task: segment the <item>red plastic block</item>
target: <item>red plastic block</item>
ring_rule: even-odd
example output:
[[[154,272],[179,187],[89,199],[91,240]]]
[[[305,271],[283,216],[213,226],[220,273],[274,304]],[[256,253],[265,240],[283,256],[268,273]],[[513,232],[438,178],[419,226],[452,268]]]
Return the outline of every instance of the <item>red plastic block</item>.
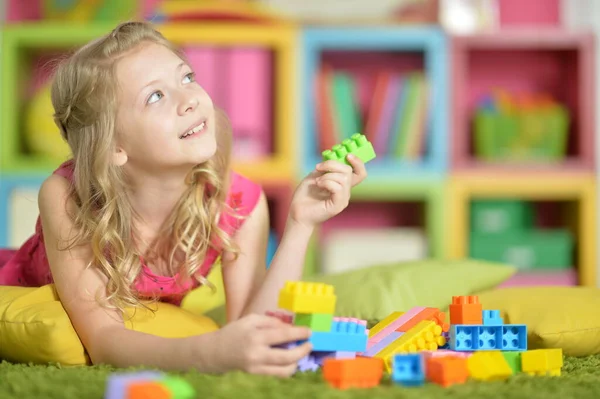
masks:
[[[126,399],[172,399],[172,393],[164,386],[158,382],[142,382],[132,383],[128,385],[126,393],[127,393]]]
[[[285,323],[290,324],[293,322],[293,315],[283,311],[266,311],[266,315],[268,316],[277,318]]]
[[[455,384],[461,384],[466,382],[469,375],[467,365],[467,358],[451,356],[444,357],[431,357],[426,359],[426,379],[441,386],[446,387]]]
[[[325,358],[323,365],[323,378],[332,386],[339,389],[360,388],[369,388],[377,386],[380,382],[383,375],[383,363],[382,359],[376,358],[357,357],[353,359],[343,359]]]
[[[483,324],[482,310],[483,311],[482,305],[479,301],[478,296],[452,296],[452,304],[449,305],[450,320],[450,324],[462,324],[479,325]]]

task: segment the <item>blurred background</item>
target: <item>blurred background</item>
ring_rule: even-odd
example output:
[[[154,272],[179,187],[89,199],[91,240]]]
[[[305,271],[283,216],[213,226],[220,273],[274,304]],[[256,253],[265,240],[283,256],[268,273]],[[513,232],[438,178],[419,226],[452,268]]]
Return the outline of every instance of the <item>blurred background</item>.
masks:
[[[306,275],[336,273],[382,264],[425,259],[474,259],[511,264],[520,270],[503,285],[600,285],[598,269],[597,156],[598,64],[596,32],[600,31],[600,1],[594,0],[125,0],[0,0],[2,17],[0,136],[0,247],[19,247],[33,231],[38,212],[36,198],[39,185],[70,154],[52,121],[48,81],[55,58],[108,31],[118,22],[130,19],[151,19],[168,38],[184,48],[201,84],[231,118],[235,137],[235,170],[263,184],[271,210],[270,258],[283,230],[295,184],[321,160],[321,152],[359,132],[368,136],[378,156],[368,164],[369,178],[356,189],[348,209],[319,228],[310,247]]]

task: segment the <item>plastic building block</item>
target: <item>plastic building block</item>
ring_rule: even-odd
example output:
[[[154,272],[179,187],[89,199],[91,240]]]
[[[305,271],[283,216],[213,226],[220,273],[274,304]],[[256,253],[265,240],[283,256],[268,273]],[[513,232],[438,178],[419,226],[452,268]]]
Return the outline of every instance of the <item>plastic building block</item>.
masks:
[[[502,317],[500,315],[500,311],[498,310],[483,310],[482,316],[483,320],[483,325],[494,326],[496,326],[504,324]]]
[[[513,351],[522,351],[527,350],[527,333],[525,325],[504,325],[496,326],[474,325],[451,325],[450,330],[450,349],[456,351],[498,350]]]
[[[437,343],[437,337],[440,337],[442,332],[441,327],[432,321],[422,321],[409,331],[405,333],[399,338],[376,355],[375,356],[383,359],[387,371],[391,373],[391,357],[397,353],[410,352],[408,353],[415,352],[419,350],[436,350],[438,346]]]
[[[142,371],[144,372],[126,373],[117,373],[109,375],[107,379],[107,384],[104,399],[126,399],[126,389],[128,385],[134,382],[147,382],[159,380],[164,378],[164,374],[159,372],[149,371]]]
[[[297,370],[300,372],[305,372],[310,371],[314,372],[318,370],[320,366],[320,365],[317,361],[316,357],[311,354],[309,354],[298,361],[297,366]]]
[[[560,376],[563,363],[563,356],[562,349],[558,348],[553,349],[540,349],[523,352],[521,354],[521,359],[522,371],[530,375],[539,375]]]
[[[306,314],[300,313],[295,315],[294,320],[294,324],[300,326],[304,326],[308,327],[313,331],[321,331],[326,332],[331,330],[333,319],[333,314],[329,313],[322,313]]]
[[[293,323],[294,316],[292,314],[282,311],[267,311],[265,314],[268,316],[274,317],[286,323],[291,324]]]
[[[482,306],[479,300],[478,296],[452,296],[452,304],[449,305],[450,320],[450,324],[483,324],[482,312],[483,312]]]
[[[393,331],[397,331],[402,325],[410,320],[415,316],[425,309],[425,307],[413,307],[408,311],[404,313],[379,331],[373,334],[373,328],[369,334],[369,339],[377,342],[382,339]]]
[[[424,309],[405,323],[398,328],[397,331],[402,332],[406,332],[415,326],[421,321],[426,320],[430,320],[435,322],[442,327],[442,331],[445,332],[449,331],[449,324],[445,322],[446,317],[445,313],[436,308],[431,308],[429,307]]]
[[[321,283],[297,282],[287,282],[280,293],[278,305],[281,308],[296,313],[334,313],[336,303],[336,299],[333,286]]]
[[[467,359],[467,363],[469,375],[476,380],[488,381],[507,380],[513,373],[512,369],[510,368],[501,351],[482,351],[475,353]]]
[[[400,338],[404,333],[400,332],[394,331],[380,341],[373,343],[371,346],[367,345],[367,351],[362,355],[368,357],[372,357],[379,353],[393,342]]]
[[[196,397],[196,393],[193,387],[185,380],[181,378],[169,376],[159,382],[164,386],[170,391],[172,395],[172,399],[191,399]]]
[[[446,387],[456,384],[461,384],[467,381],[469,374],[467,366],[467,358],[456,356],[446,356],[442,357],[434,357],[426,359],[426,374],[427,380],[439,385]]]
[[[511,352],[503,351],[502,353],[507,363],[512,370],[514,374],[517,374],[521,372],[522,368],[521,364],[522,364],[521,354],[524,352]]]
[[[173,397],[172,393],[163,385],[159,382],[151,381],[144,382],[133,382],[127,386],[127,399],[172,399]]]
[[[502,342],[503,340],[502,350],[509,351],[527,351],[527,329],[526,325],[502,325]]]
[[[403,386],[419,386],[424,384],[425,380],[425,371],[423,355],[417,354],[396,354],[392,360],[392,381]]]
[[[449,357],[454,357],[467,358],[472,355],[473,352],[459,352],[450,350],[440,349],[441,350],[427,351],[423,351],[421,352],[426,360],[430,358]]]
[[[368,337],[366,331],[366,323],[354,321],[339,321],[333,320],[331,331],[327,332],[312,332],[309,341],[312,345],[314,351],[328,351],[363,352],[366,350]]]
[[[358,357],[354,359],[338,359],[326,358],[323,364],[323,377],[330,385],[339,389],[360,388],[370,388],[379,385],[383,375],[383,364],[382,359]]]
[[[405,313],[403,312],[393,312],[375,325],[370,329],[369,334],[369,339],[371,342],[371,337],[373,337],[383,330],[384,328],[388,326],[397,319]]]
[[[376,156],[373,146],[368,140],[365,135],[359,133],[355,133],[350,138],[345,140],[329,149],[322,152],[323,161],[332,160],[336,160],[349,165],[351,164],[346,160],[346,156],[351,153],[366,163],[375,158]]]

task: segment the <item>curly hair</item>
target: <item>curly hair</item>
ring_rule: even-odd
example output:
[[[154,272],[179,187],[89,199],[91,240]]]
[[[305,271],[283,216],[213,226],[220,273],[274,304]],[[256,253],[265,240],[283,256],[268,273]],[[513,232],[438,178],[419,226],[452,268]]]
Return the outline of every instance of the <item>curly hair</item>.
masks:
[[[76,229],[73,239],[67,244],[66,249],[83,244],[92,246],[93,259],[88,267],[97,267],[108,279],[103,305],[124,311],[126,307],[146,306],[135,291],[134,282],[142,271],[141,256],[135,245],[137,233],[133,227],[136,214],[127,197],[127,180],[121,168],[111,161],[115,148],[118,83],[115,74],[118,60],[141,44],[150,42],[165,46],[186,62],[185,55],[147,22],[128,22],[120,24],[108,34],[85,45],[59,63],[53,78],[51,93],[55,122],[73,154],[74,178],[70,194],[77,206],[75,213],[71,215]],[[186,178],[187,189],[164,225],[166,230],[160,232],[160,237],[171,237],[168,242],[169,263],[173,264],[176,251],[184,253],[184,262],[175,268],[182,279],[194,278],[204,285],[208,281],[198,273],[208,249],[212,247],[237,254],[237,250],[230,237],[217,225],[221,214],[232,210],[226,206],[226,192],[229,182],[231,145],[231,127],[224,112],[216,109],[217,152],[210,160],[194,167]]]

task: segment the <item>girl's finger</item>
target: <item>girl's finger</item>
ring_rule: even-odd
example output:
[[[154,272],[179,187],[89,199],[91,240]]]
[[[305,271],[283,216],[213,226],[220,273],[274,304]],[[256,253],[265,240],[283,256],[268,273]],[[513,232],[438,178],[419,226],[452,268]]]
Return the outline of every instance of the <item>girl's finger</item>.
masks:
[[[262,337],[261,341],[268,346],[275,346],[298,341],[306,340],[310,337],[311,331],[309,328],[305,327],[295,326],[281,322],[281,327],[261,331]]]
[[[273,348],[269,350],[266,360],[267,364],[271,365],[282,366],[298,363],[297,362],[301,359],[311,353],[312,349],[312,345],[308,342],[304,342],[303,344],[289,349],[281,348]]]
[[[324,173],[329,172],[352,173],[352,167],[348,165],[341,162],[332,160],[328,160],[320,163],[316,165],[316,170]]]
[[[352,166],[353,172],[353,186],[359,183],[366,178],[367,174],[366,168],[364,162],[358,157],[350,153],[346,158]]]
[[[347,184],[351,181],[351,177],[348,175],[343,173],[331,172],[333,173],[328,173],[316,179],[317,183],[320,182],[324,181],[329,180],[333,181],[339,184],[343,187],[349,185]]]
[[[344,187],[343,186],[343,185],[338,182],[331,179],[324,179],[320,180],[317,180],[317,183],[316,183],[318,187],[327,191],[333,195],[337,195],[343,192]]]

